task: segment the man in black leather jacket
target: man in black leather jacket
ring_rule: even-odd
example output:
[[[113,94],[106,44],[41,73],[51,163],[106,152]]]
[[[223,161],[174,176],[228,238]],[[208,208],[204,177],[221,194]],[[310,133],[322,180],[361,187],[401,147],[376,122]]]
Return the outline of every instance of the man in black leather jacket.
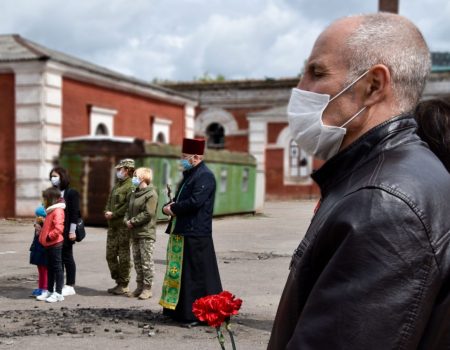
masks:
[[[268,349],[377,349],[450,349],[450,177],[443,165],[416,134],[416,124],[409,112],[417,103],[423,90],[430,65],[428,49],[417,27],[399,15],[379,14],[349,17],[336,21],[319,36],[306,65],[304,74],[298,86],[299,90],[294,90],[288,108],[290,128],[299,146],[327,162],[311,176],[321,188],[321,200],[306,235],[293,254],[289,276],[280,301]]]

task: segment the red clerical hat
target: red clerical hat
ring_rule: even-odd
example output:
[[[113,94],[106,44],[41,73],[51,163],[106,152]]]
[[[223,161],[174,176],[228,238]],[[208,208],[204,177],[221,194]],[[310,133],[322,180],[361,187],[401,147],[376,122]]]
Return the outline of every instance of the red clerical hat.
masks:
[[[205,144],[205,140],[203,139],[192,139],[184,138],[183,141],[182,149],[182,153],[196,155],[202,155],[204,154]]]

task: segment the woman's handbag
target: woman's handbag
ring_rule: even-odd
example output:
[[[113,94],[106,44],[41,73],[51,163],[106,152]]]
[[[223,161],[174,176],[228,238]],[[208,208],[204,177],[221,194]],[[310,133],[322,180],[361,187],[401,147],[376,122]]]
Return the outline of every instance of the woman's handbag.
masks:
[[[75,232],[76,234],[76,242],[80,242],[85,238],[86,234],[84,223],[82,218],[79,218],[76,228]]]

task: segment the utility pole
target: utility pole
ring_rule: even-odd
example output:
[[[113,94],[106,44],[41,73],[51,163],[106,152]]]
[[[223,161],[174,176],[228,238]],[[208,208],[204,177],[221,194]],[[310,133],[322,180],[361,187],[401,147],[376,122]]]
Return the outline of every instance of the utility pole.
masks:
[[[378,11],[381,12],[387,12],[394,13],[398,14],[399,10],[399,0],[379,0],[379,7]]]

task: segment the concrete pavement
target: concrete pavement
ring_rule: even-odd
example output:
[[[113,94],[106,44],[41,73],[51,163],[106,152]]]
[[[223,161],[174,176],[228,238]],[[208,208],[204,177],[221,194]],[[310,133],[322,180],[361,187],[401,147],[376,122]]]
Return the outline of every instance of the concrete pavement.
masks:
[[[29,249],[33,232],[31,221],[18,221],[0,220],[0,327],[0,349],[37,349],[52,346],[68,349],[96,349],[104,346],[110,349],[140,348],[167,349],[210,349],[219,348],[213,330],[207,327],[187,329],[161,319],[161,308],[158,303],[165,266],[165,253],[167,237],[164,233],[165,225],[158,225],[156,246],[154,255],[156,272],[153,288],[154,297],[146,301],[109,295],[104,291],[113,285],[105,260],[106,228],[87,228],[87,238],[73,248],[77,265],[77,295],[66,298],[64,302],[53,304],[38,302],[28,296],[30,292],[36,285],[37,267],[28,264]],[[243,300],[243,305],[239,316],[233,318],[238,349],[262,349],[266,347],[277,306],[288,272],[288,266],[292,252],[296,248],[307,228],[315,205],[315,201],[295,201],[291,202],[267,202],[263,214],[215,218],[213,224],[214,240],[223,287]],[[42,326],[38,332],[33,329],[39,322],[40,314],[43,322],[56,323],[54,328],[63,330],[52,332]],[[66,332],[64,324],[71,318],[70,326],[73,332]],[[26,335],[17,334],[17,329],[31,329]],[[131,288],[135,287],[133,269]],[[88,324],[90,332],[82,331]]]

